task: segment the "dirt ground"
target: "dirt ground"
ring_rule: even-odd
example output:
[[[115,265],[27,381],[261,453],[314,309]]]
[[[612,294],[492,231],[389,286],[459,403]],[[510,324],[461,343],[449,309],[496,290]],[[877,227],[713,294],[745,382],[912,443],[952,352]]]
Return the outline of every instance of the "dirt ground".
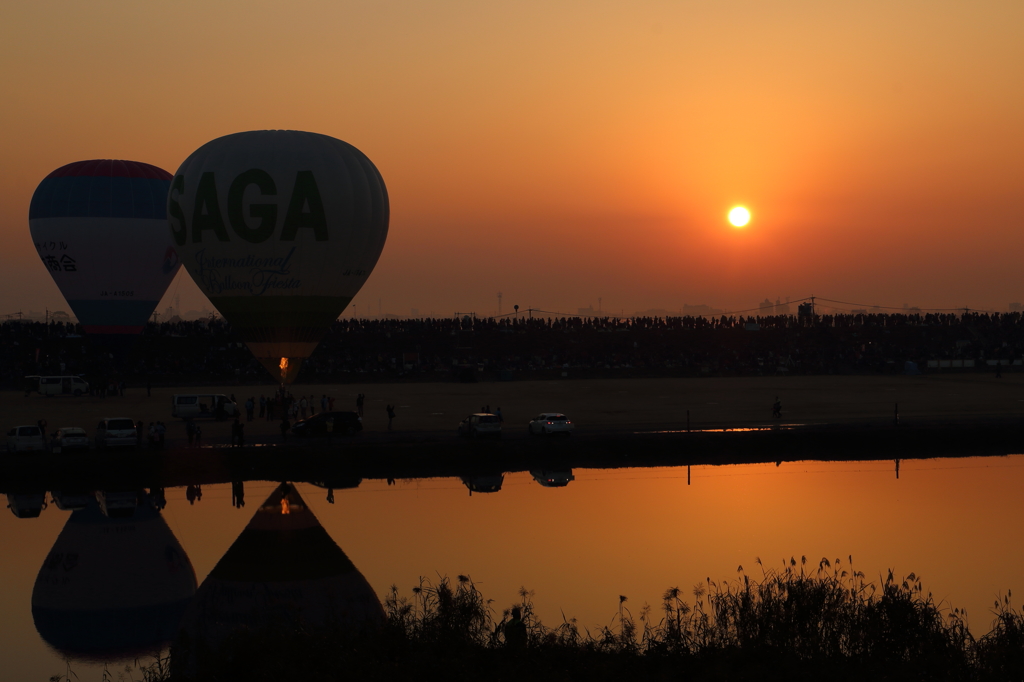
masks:
[[[607,431],[685,429],[689,410],[692,429],[755,426],[771,423],[771,406],[776,396],[782,401],[784,424],[891,424],[897,402],[902,423],[1004,421],[1024,417],[1024,375],[1007,375],[999,380],[989,373],[906,377],[787,377],[581,380],[523,382],[343,385],[292,385],[293,395],[314,395],[318,403],[323,394],[335,397],[335,410],[355,409],[356,394],[366,393],[364,428],[368,431],[387,430],[386,404],[396,405],[396,432],[453,432],[463,417],[486,406],[503,411],[506,431],[524,428],[531,417],[542,411],[565,411],[581,430]],[[100,418],[127,417],[147,423],[161,419],[168,425],[168,439],[184,438],[183,423],[171,417],[172,394],[193,392],[234,394],[239,403],[272,390],[271,386],[234,386],[218,388],[158,387],[147,397],[145,388],[129,387],[124,397],[93,398],[47,397],[10,391],[0,392],[0,408],[5,417],[4,429],[45,419],[51,432],[62,426],[83,426],[91,436]],[[255,421],[246,425],[246,440],[254,443],[279,434],[278,422]],[[228,439],[229,423],[202,422],[204,443]]]

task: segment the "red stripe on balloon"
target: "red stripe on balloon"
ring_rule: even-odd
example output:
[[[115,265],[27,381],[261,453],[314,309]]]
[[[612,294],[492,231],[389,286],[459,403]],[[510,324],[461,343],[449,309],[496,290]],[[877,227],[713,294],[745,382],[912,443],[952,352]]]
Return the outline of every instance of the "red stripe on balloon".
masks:
[[[104,159],[96,160],[81,161],[68,164],[57,169],[50,173],[46,178],[67,177],[120,177],[171,180],[173,176],[161,168],[142,162]]]

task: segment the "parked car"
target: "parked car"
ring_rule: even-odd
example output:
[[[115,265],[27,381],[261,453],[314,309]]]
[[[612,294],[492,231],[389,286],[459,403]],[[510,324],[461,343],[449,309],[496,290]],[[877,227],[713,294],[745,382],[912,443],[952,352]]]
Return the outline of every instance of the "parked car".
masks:
[[[44,376],[36,377],[38,381],[35,386],[35,390],[42,394],[47,396],[54,395],[72,395],[78,397],[89,393],[90,387],[89,383],[79,376],[69,375],[62,376]],[[31,381],[32,377],[25,377],[26,381]]]
[[[11,453],[37,451],[46,451],[46,445],[45,436],[42,429],[37,425],[16,426],[7,433],[7,450]]]
[[[88,450],[89,446],[89,441],[86,433],[84,429],[80,427],[61,427],[54,433],[50,443],[51,452],[56,453],[60,453],[69,451]]]
[[[559,434],[570,435],[574,428],[574,424],[569,420],[567,416],[561,413],[551,412],[545,412],[538,415],[531,420],[528,426],[530,435],[538,435]]]
[[[172,398],[172,416],[176,418],[188,419],[201,418],[233,418],[240,415],[239,407],[228,396],[221,394],[174,394]]]
[[[339,434],[352,435],[362,430],[362,422],[357,412],[324,412],[296,422],[291,428],[292,432],[298,436],[324,436],[332,434]]]
[[[480,437],[489,436],[497,438],[501,436],[501,420],[497,415],[489,413],[477,413],[467,416],[459,425],[457,431],[460,436],[475,437]]]
[[[128,446],[133,447],[139,443],[139,435],[133,420],[129,418],[105,418],[98,423],[95,438],[96,449],[111,447]]]

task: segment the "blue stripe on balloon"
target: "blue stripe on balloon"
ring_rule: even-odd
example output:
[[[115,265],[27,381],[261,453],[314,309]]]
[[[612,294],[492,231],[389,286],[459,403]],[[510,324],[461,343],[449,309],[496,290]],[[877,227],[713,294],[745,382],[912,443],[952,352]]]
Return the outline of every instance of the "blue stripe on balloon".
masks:
[[[166,219],[166,202],[170,181],[161,179],[94,176],[67,176],[45,178],[37,188],[32,198],[29,215],[30,219],[69,217],[129,218]]]

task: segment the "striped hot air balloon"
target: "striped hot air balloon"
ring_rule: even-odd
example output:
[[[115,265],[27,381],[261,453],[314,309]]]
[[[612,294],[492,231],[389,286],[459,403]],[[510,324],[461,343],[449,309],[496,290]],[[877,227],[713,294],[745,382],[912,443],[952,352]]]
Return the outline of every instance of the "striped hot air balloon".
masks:
[[[139,334],[178,270],[180,261],[166,227],[166,199],[172,175],[159,168],[142,162],[103,159],[75,162],[54,170],[37,187],[31,201],[29,213],[30,232],[41,260],[87,333],[117,338]]]
[[[302,364],[368,278],[384,247],[389,223],[389,201],[383,179],[374,164],[355,147],[333,137],[301,131],[249,131],[218,138],[197,149],[179,166],[167,198],[170,229],[186,270],[269,372],[285,384],[294,380]]]

